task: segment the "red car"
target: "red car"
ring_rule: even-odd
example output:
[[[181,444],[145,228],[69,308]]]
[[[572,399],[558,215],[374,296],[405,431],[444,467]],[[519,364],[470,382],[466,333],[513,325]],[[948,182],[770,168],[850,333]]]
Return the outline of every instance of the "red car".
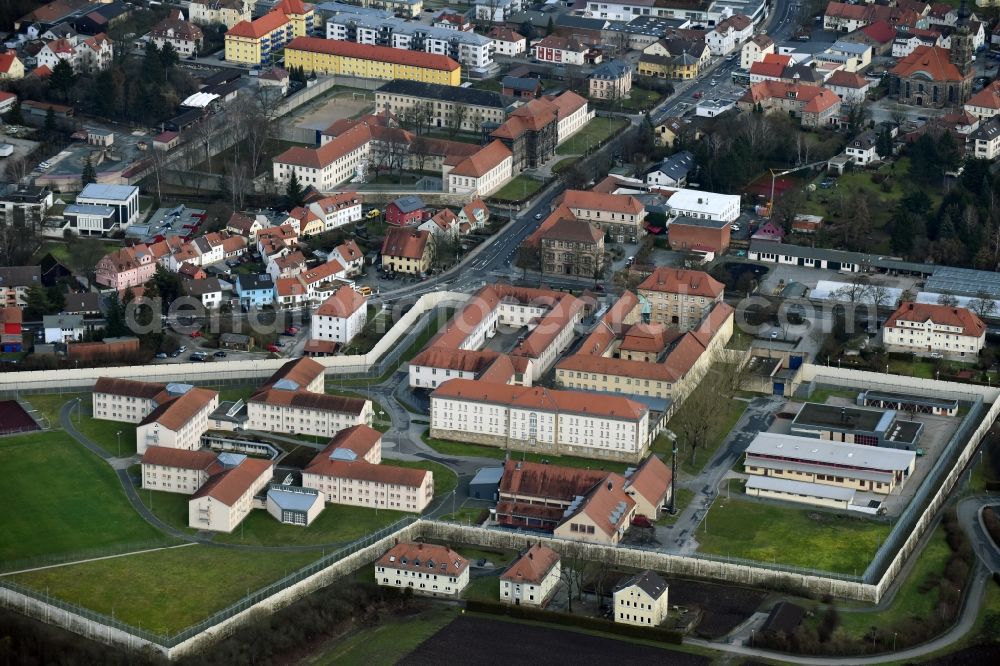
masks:
[[[698,91],[700,92],[696,92],[691,96],[695,99],[701,99],[703,96],[703,92],[702,92]]]
[[[190,337],[195,338],[197,338],[202,337],[202,333],[199,331],[195,331],[190,334]]]
[[[652,528],[653,526],[651,522],[647,517],[640,515],[635,515],[631,521],[633,526],[643,528]]]
[[[293,336],[297,334],[299,330],[297,327],[291,326],[285,330],[286,335],[288,335]]]
[[[267,346],[267,351],[274,353],[279,353],[280,349],[277,345],[271,344]]]

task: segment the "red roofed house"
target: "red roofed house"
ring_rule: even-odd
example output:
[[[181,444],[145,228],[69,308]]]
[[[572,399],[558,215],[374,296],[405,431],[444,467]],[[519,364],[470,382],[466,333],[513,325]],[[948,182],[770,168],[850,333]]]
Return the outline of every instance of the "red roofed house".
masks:
[[[944,305],[909,302],[904,302],[887,320],[882,330],[883,343],[889,351],[907,351],[923,355],[938,354],[950,359],[965,359],[974,362],[985,344],[986,326],[981,319],[968,309]]]
[[[572,390],[555,390],[542,387],[527,387],[472,379],[453,379],[443,383],[431,393],[431,419],[430,432],[432,437],[485,444],[511,450],[528,450],[543,454],[562,455],[581,455],[586,457],[637,462],[647,453],[650,441],[649,408],[624,396],[606,395],[597,400],[592,393]]]
[[[965,110],[982,120],[990,119],[1000,113],[1000,81],[992,81],[967,101],[964,106]]]
[[[126,247],[106,255],[99,260],[95,267],[95,280],[98,284],[118,290],[144,285],[154,275],[157,263],[152,253],[146,245],[141,244],[130,247]]]
[[[253,508],[254,497],[264,489],[273,477],[273,468],[271,460],[243,457],[236,464],[210,477],[192,497],[188,504],[189,526],[196,529],[230,533],[250,512]],[[232,454],[225,454],[231,458],[239,459]]]
[[[872,81],[855,73],[837,69],[827,80],[825,86],[833,91],[844,103],[855,104],[863,102],[867,97],[867,93],[873,85]]]
[[[432,245],[429,241],[431,236],[428,231],[397,227],[389,227],[381,251],[382,265],[385,270],[416,275],[423,274],[429,269],[432,258]]]
[[[556,63],[567,65],[576,65],[595,64],[600,62],[600,52],[592,49],[575,38],[562,37],[554,34],[543,38],[531,46],[531,53],[533,57],[542,62]]]
[[[958,106],[970,98],[973,74],[971,58],[973,54],[960,50],[964,43],[959,32],[952,36],[952,49],[928,46],[917,47],[910,55],[902,59],[890,72],[889,95],[904,104],[937,108]]]
[[[757,229],[751,238],[756,241],[761,241],[782,242],[785,235],[784,229],[779,225],[772,221],[768,221]]]
[[[423,201],[419,197],[411,195],[407,195],[398,198],[389,203],[385,208],[385,214],[386,222],[392,225],[401,226],[413,226],[418,224],[428,217],[428,211]]]
[[[752,64],[749,71],[751,83],[756,83],[767,80],[781,80],[784,69],[791,64],[792,58],[788,55],[780,55],[771,53],[764,55],[763,59]]]
[[[818,128],[838,124],[841,100],[832,90],[819,86],[771,81],[762,81],[751,86],[737,104],[742,111],[752,111],[759,107],[768,112],[774,111],[798,117],[802,126]]]
[[[546,98],[533,99],[516,109],[490,136],[498,140],[509,149],[513,156],[512,169],[513,173],[519,173],[525,169],[538,167],[554,156],[559,139],[559,122],[558,107]]]
[[[201,448],[201,436],[208,428],[208,417],[218,406],[218,392],[206,389],[190,387],[178,396],[172,397],[162,402],[139,423],[136,432],[137,453],[143,454],[148,446],[160,446],[179,449],[196,450]]]
[[[493,40],[494,45],[497,54],[505,55],[514,57],[526,52],[527,48],[526,38],[515,31],[505,27],[494,26],[486,36]]]
[[[670,499],[672,475],[671,471],[657,455],[650,455],[639,467],[627,475],[625,491],[636,503],[636,514],[643,516],[654,522],[660,517]]]
[[[0,53],[0,80],[15,80],[23,78],[25,74],[25,70],[22,62],[17,56],[15,51],[9,50]]]
[[[564,217],[545,229],[539,236],[541,255],[542,272],[549,275],[571,275],[579,277],[598,279],[605,267],[604,250],[605,233],[591,222],[573,217]]]
[[[567,190],[557,202],[566,207],[576,217],[592,223],[619,242],[635,242],[647,234],[644,223],[646,211],[644,205],[632,195],[618,195],[579,190]]]
[[[350,286],[345,285],[340,287],[312,313],[311,339],[331,340],[343,344],[349,343],[364,327],[367,320],[367,299]]]
[[[381,464],[381,433],[367,425],[357,425],[338,432],[323,450],[317,454],[303,471],[303,486],[317,489],[323,494],[326,502],[417,513],[422,512],[433,498],[434,489],[433,474],[428,470]]]
[[[378,585],[411,589],[413,593],[428,596],[447,596],[458,597],[469,583],[469,561],[446,546],[421,543],[398,543],[375,562],[375,578]]]
[[[445,168],[448,192],[454,194],[466,194],[470,196],[488,196],[512,179],[513,157],[511,152],[501,141],[495,140],[476,153],[462,160],[452,168]]]
[[[544,607],[561,580],[561,566],[559,554],[550,548],[536,543],[518,560],[500,576],[500,601],[508,604]]]
[[[696,326],[716,303],[722,302],[724,294],[724,285],[705,272],[667,267],[658,267],[638,288],[638,294],[648,300],[652,307],[650,321],[654,323],[663,323],[675,326],[680,330],[690,330]]]
[[[877,20],[841,39],[847,41],[865,44],[871,47],[873,56],[882,55],[888,55],[891,51],[896,34],[896,30],[887,20]]]

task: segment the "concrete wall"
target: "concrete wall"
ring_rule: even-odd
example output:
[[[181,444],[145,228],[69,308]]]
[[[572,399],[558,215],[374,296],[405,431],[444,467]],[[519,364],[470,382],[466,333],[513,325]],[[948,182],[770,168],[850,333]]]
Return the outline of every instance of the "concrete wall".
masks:
[[[986,403],[995,403],[1000,396],[1000,387],[986,387],[975,385],[897,375],[812,364],[802,364],[802,383],[812,382],[868,390],[895,392],[943,397],[962,400],[974,400],[974,396],[981,396]]]
[[[192,382],[202,384],[225,384],[253,382],[265,379],[290,359],[288,358],[238,361],[217,361],[209,363],[150,364],[143,369],[143,380],[154,382]],[[376,366],[381,358],[404,338],[423,314],[438,307],[465,303],[469,298],[469,294],[442,291],[423,295],[408,312],[404,314],[367,354],[325,357],[314,359],[326,367],[326,375],[366,374]],[[89,389],[101,376],[135,379],[135,369],[131,367],[92,368],[0,373],[0,395],[18,392],[67,392],[77,389]]]

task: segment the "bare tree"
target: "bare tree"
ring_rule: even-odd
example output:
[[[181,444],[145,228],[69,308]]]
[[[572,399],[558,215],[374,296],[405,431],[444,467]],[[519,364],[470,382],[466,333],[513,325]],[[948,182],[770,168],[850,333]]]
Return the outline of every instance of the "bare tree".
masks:
[[[453,138],[461,130],[468,114],[469,110],[466,105],[457,103],[453,105],[451,113],[447,116],[446,131],[449,138]]]
[[[871,284],[869,290],[869,300],[876,308],[887,307],[893,304],[892,301],[892,292],[886,286],[879,284]]]
[[[5,175],[8,180],[16,182],[20,181],[30,172],[31,168],[27,159],[23,156],[17,155],[7,159],[5,163]]]
[[[872,286],[867,276],[860,275],[854,277],[842,287],[836,290],[834,294],[838,300],[854,304],[870,301],[871,297],[871,290]]]
[[[907,120],[908,116],[906,109],[897,103],[890,109],[890,117],[894,125],[898,128]]]
[[[948,292],[940,293],[937,300],[937,304],[951,307],[957,307],[959,303],[955,295]]]
[[[203,118],[190,129],[195,136],[195,140],[204,148],[208,172],[212,174],[212,157],[211,148],[213,139],[216,134],[216,128],[209,118]]]
[[[981,318],[985,318],[992,315],[996,312],[996,302],[990,294],[990,293],[984,290],[980,290],[977,294],[976,297],[969,301],[968,306],[975,314]]]

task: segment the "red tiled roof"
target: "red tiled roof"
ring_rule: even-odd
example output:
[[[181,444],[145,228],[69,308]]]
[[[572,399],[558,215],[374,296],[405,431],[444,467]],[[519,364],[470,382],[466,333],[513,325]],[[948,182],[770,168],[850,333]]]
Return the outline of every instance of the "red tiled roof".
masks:
[[[354,461],[334,460],[328,459],[320,465],[312,466],[303,471],[309,473],[332,477],[359,480],[377,483],[415,488],[420,487],[424,482],[427,476],[432,474],[430,470],[410,468],[392,465],[372,464],[359,459]]]
[[[552,499],[570,502],[577,496],[583,495],[605,478],[607,472],[598,469],[594,470],[508,459],[504,465],[504,469],[499,486],[500,496],[508,499],[515,498]]]
[[[625,480],[620,474],[610,473],[587,494],[577,510],[565,518],[563,522],[569,521],[574,516],[582,513],[586,515],[607,535],[612,535],[627,525],[636,502],[627,495],[624,488]],[[620,506],[624,506],[624,511],[617,511]]]
[[[95,383],[93,393],[103,393],[143,399],[157,399],[162,393],[165,397],[166,384],[145,382],[119,378],[99,377]]]
[[[381,251],[382,254],[391,257],[399,257],[419,260],[423,257],[430,234],[427,230],[413,230],[403,227],[392,227],[387,230]]]
[[[512,152],[500,141],[495,140],[454,167],[449,174],[459,176],[479,178],[487,174],[507,159],[512,158]]]
[[[516,562],[501,575],[500,579],[518,583],[540,584],[560,560],[559,554],[552,549],[540,544],[535,544]]]
[[[860,76],[856,73],[843,70],[837,70],[826,80],[826,85],[858,89],[871,85],[869,81]]]
[[[156,446],[148,446],[141,461],[142,465],[154,465],[184,469],[206,470],[211,474],[222,469],[210,469],[218,466],[216,453],[208,450],[190,450]]]
[[[881,44],[886,44],[893,41],[896,31],[886,20],[877,20],[861,28],[861,31],[871,39]]]
[[[636,492],[656,507],[668,494],[672,477],[671,471],[660,458],[651,454],[628,478],[625,490]]]
[[[248,402],[282,406],[290,406],[303,409],[360,415],[363,411],[367,401],[361,398],[314,393],[304,390],[290,391],[274,389],[261,391],[249,398]]]
[[[898,321],[921,323],[929,320],[935,324],[962,328],[962,335],[973,337],[979,337],[985,332],[986,327],[982,320],[972,312],[965,308],[934,304],[907,302],[901,305],[889,318],[885,323],[885,327],[895,327]]]
[[[367,299],[351,287],[346,285],[339,288],[319,306],[315,312],[316,315],[341,318],[346,318],[350,316],[359,309],[365,306]]]
[[[716,298],[723,294],[725,286],[705,272],[660,266],[637,287],[642,290],[692,295],[710,298]]]
[[[274,158],[274,162],[321,169],[364,145],[370,141],[372,136],[368,126],[364,124],[358,124],[341,133],[330,141],[317,148],[309,148],[297,146],[288,149]]]
[[[288,17],[283,13],[279,11],[272,11],[252,21],[241,21],[228,30],[226,34],[228,36],[257,39],[265,36],[289,23]]]
[[[211,477],[197,492],[192,495],[192,499],[208,496],[230,507],[251,488],[271,469],[271,460],[247,458],[234,468],[223,471]]]
[[[494,26],[486,36],[492,39],[501,41],[512,42],[520,41],[525,39],[524,36],[511,29],[500,26]]]
[[[629,327],[624,333],[619,349],[640,352],[659,352],[663,350],[674,340],[681,336],[681,333],[665,324],[638,323]]]
[[[415,356],[410,362],[410,366],[420,366],[454,370],[464,372],[478,373],[486,369],[499,357],[500,353],[489,350],[478,351],[457,349],[445,349],[432,347],[424,350]]]
[[[558,220],[541,234],[541,241],[570,241],[580,243],[597,244],[604,238],[604,232],[594,226],[589,221],[573,218],[564,218]]]
[[[173,431],[177,431],[190,421],[194,416],[207,407],[219,395],[216,391],[200,388],[192,388],[180,396],[163,402],[139,424],[144,425],[156,422]]]
[[[758,75],[768,77],[779,78],[784,70],[791,62],[791,56],[774,54],[765,54],[763,59],[752,64],[749,73],[752,75]]]
[[[286,52],[295,50],[354,58],[443,71],[452,71],[460,69],[460,65],[448,56],[403,49],[312,37],[297,37],[285,46]]]
[[[14,62],[17,58],[16,52],[12,51],[7,51],[0,53],[0,72],[9,72]]]
[[[449,548],[439,545],[419,543],[401,543],[396,545],[375,562],[376,566],[402,570],[419,571],[452,577],[456,577],[462,574],[469,566],[469,561]]]
[[[643,211],[644,207],[640,201],[631,195],[620,195],[578,190],[567,190],[563,195],[561,203],[572,209],[597,210],[607,212],[638,215]]]
[[[964,78],[956,66],[950,60],[950,50],[940,47],[923,45],[918,47],[908,56],[904,58],[892,69],[891,73],[902,78],[906,78],[918,73],[926,74],[933,81],[960,81]]]
[[[980,107],[994,109],[1000,109],[1000,81],[992,81],[980,91],[971,97],[965,104],[968,106]]]
[[[316,361],[308,358],[302,358],[286,362],[263,384],[260,390],[267,390],[280,380],[285,379],[295,383],[301,388],[305,388],[318,377],[324,375],[325,367]]]
[[[306,469],[311,472],[314,466],[325,460],[329,460],[332,453],[337,449],[346,449],[351,451],[360,459],[365,457],[371,449],[378,445],[381,439],[382,433],[366,424],[359,424],[340,431],[330,440],[325,448],[313,458]]]

